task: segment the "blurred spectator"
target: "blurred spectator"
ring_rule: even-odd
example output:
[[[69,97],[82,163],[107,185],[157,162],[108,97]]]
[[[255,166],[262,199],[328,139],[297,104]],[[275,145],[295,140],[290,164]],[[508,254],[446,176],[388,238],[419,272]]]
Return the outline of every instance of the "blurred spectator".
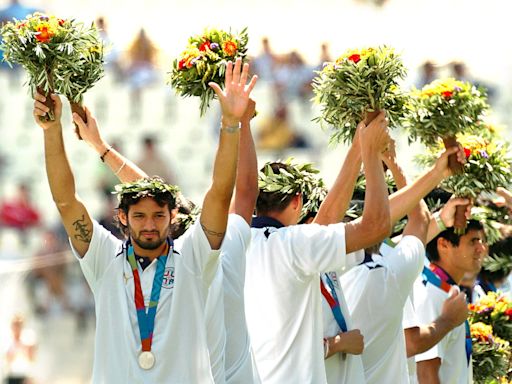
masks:
[[[419,78],[416,85],[417,88],[421,88],[427,84],[428,84],[437,79],[438,77],[437,69],[435,65],[432,61],[426,60],[422,65],[420,69]]]
[[[287,104],[281,103],[276,109],[272,117],[262,122],[258,130],[257,145],[259,149],[281,151],[290,148],[304,148],[308,147],[308,143],[300,136],[295,133],[289,121]]]
[[[473,84],[478,87],[482,87],[486,90],[488,98],[489,103],[492,104],[494,103],[496,94],[496,89],[490,85],[480,81],[472,77],[468,72],[467,67],[465,63],[461,61],[455,61],[450,64],[451,72],[451,76],[458,80],[465,82],[469,82]]]
[[[174,175],[168,165],[169,160],[162,157],[158,152],[155,139],[151,136],[144,136],[143,141],[142,156],[137,163],[140,168],[150,176],[157,175],[163,178],[167,183],[176,184],[176,180]]]
[[[128,84],[131,89],[131,104],[130,109],[132,118],[140,119],[142,107],[142,93],[145,88],[153,83],[157,78],[157,72],[156,68],[158,59],[158,49],[147,35],[144,29],[140,29],[139,33],[127,51],[127,68],[126,73],[128,80]]]
[[[104,208],[98,221],[100,225],[101,225],[108,230],[115,236],[120,239],[124,240],[125,238],[119,228],[114,221],[114,217],[116,217],[117,199],[112,195],[108,196],[105,196],[105,199],[103,201]]]
[[[268,82],[272,82],[274,79],[274,70],[275,62],[276,58],[271,49],[269,41],[267,37],[262,39],[262,52],[251,61],[251,68],[258,76],[260,81]]]
[[[31,378],[33,375],[36,347],[36,340],[35,333],[31,330],[24,328],[24,318],[20,315],[15,315],[11,322],[11,333],[7,341],[5,353],[3,353],[2,360],[5,360],[6,372],[6,384],[29,384],[33,383]]]
[[[306,65],[298,52],[294,51],[284,57],[276,68],[275,73],[276,90],[284,99],[287,104],[297,99],[308,103],[311,95],[311,84],[314,74],[313,70]]]
[[[69,302],[66,291],[67,271],[67,261],[69,247],[68,243],[61,242],[56,231],[49,229],[45,229],[42,235],[41,243],[39,251],[33,256],[32,266],[33,270],[29,282],[31,289],[35,309],[37,314],[58,313],[70,309]]]
[[[108,31],[108,26],[105,17],[101,16],[96,19],[96,26],[98,27],[100,35],[107,48],[104,59],[105,59],[105,69],[113,74],[114,79],[117,83],[121,83],[123,80],[123,71],[120,62],[120,52],[118,48],[114,45],[109,36]]]
[[[321,47],[320,62],[317,68],[317,70],[319,70],[323,69],[324,63],[331,62],[333,61],[330,52],[328,43],[322,43]]]
[[[31,201],[29,188],[27,184],[21,183],[18,187],[17,195],[11,201],[4,201],[0,203],[0,225],[16,229],[19,233],[21,237],[21,241],[25,243],[26,237],[26,230],[40,224],[40,214],[38,209]]]

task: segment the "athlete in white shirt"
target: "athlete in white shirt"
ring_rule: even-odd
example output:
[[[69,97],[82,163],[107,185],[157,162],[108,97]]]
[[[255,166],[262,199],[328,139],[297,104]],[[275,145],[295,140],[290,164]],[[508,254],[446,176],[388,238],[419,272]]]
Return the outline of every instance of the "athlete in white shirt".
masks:
[[[448,297],[443,303],[439,317],[428,324],[422,324],[416,315],[413,303],[413,291],[409,297],[404,308],[404,314],[403,323],[408,361],[409,378],[411,384],[417,383],[415,355],[422,353],[430,349],[438,343],[449,332],[456,327],[464,323],[467,318],[468,314],[466,297],[465,293],[459,291],[458,287],[453,287]],[[467,205],[469,200],[461,198],[450,198],[440,211],[431,218],[427,238],[427,242],[436,236],[443,230],[449,227],[453,226],[456,207],[460,205]],[[469,217],[470,211],[469,206],[466,213]]]
[[[365,338],[365,349],[362,355],[365,375],[367,383],[408,383],[408,376],[402,321],[402,311],[413,284],[423,265],[425,244],[429,220],[428,210],[421,198],[437,185],[443,178],[449,175],[448,158],[451,153],[457,152],[458,158],[462,159],[462,151],[456,148],[445,152],[438,160],[433,168],[409,186],[406,186],[406,179],[397,163],[393,144],[383,159],[392,173],[399,191],[390,197],[391,222],[393,224],[401,218],[404,213],[408,213],[408,221],[401,240],[384,258],[378,254],[378,248],[368,249],[364,262],[341,277],[342,288],[351,314],[352,324],[361,331]]]
[[[451,286],[457,285],[461,280],[466,272],[472,272],[481,266],[483,256],[486,252],[485,237],[481,223],[470,220],[464,236],[455,235],[452,227],[442,232],[427,244],[427,251],[430,262],[429,267],[424,269],[423,276],[416,281],[414,289],[414,308],[419,321],[423,324],[428,324],[440,315],[441,308],[448,295]],[[464,384],[471,382],[472,376],[470,355],[471,351],[471,338],[467,333],[465,325],[460,325],[448,333],[441,341],[428,351],[415,356],[417,364],[417,376],[419,384],[428,383]]]
[[[35,120],[44,130],[46,168],[51,191],[74,250],[95,296],[97,315],[97,331],[93,383],[166,383],[213,383],[206,339],[204,303],[208,286],[215,273],[219,252],[211,250],[219,249],[226,229],[229,205],[235,181],[238,153],[240,120],[247,106],[249,95],[256,81],[255,77],[246,85],[249,67],[237,60],[236,64],[227,63],[225,91],[216,84],[210,84],[219,98],[222,109],[222,124],[214,168],[212,185],[205,197],[201,217],[191,230],[174,244],[168,237],[170,224],[175,214],[175,187],[166,185],[156,178],[123,186],[118,220],[126,229],[130,239],[124,245],[90,218],[88,211],[76,195],[73,176],[65,152],[60,121],[62,106],[59,97],[54,95],[56,121],[43,122],[39,119],[48,112],[42,95],[36,94],[34,113]],[[101,158],[108,156],[111,148],[105,148]],[[150,263],[140,262],[146,258]]]
[[[355,255],[347,256],[353,251],[382,239],[389,231],[389,215],[386,188],[380,157],[389,140],[385,118],[383,113],[360,131],[361,155],[365,168],[368,186],[367,207],[361,219],[351,224],[317,225],[325,223],[330,198],[324,201],[313,224],[305,225],[295,225],[300,217],[302,206],[302,187],[299,180],[294,178],[289,184],[272,191],[260,191],[257,203],[257,218],[253,221],[252,240],[247,255],[245,297],[247,323],[260,376],[263,383],[326,383],[324,356],[320,282],[320,273],[335,270],[343,271],[359,261]],[[290,171],[286,164],[276,163],[271,165],[273,174]]]
[[[205,305],[208,347],[213,377],[216,383],[259,383],[260,381],[256,370],[245,319],[243,290],[245,278],[245,253],[250,241],[251,234],[249,226],[258,192],[257,177],[257,163],[255,150],[250,128],[250,122],[255,113],[255,102],[250,99],[241,121],[240,147],[235,190],[231,206],[226,233],[222,243],[220,259],[222,268],[218,268],[209,289]],[[123,182],[135,181],[148,175],[114,149],[114,154],[105,161]],[[78,119],[79,135],[100,155],[107,144],[101,135],[95,120],[88,111],[88,124]],[[171,226],[171,233],[174,240],[186,231],[185,223],[195,220],[190,216],[192,203],[180,196],[179,213],[187,217],[183,222],[179,215]],[[116,172],[121,167],[122,172]]]

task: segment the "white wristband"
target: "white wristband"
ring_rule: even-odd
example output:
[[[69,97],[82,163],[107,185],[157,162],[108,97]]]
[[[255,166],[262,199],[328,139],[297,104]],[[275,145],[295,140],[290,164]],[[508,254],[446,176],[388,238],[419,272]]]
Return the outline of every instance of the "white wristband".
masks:
[[[225,131],[227,133],[234,133],[238,132],[241,128],[241,124],[240,121],[237,125],[231,126],[225,126],[221,125],[221,131]]]

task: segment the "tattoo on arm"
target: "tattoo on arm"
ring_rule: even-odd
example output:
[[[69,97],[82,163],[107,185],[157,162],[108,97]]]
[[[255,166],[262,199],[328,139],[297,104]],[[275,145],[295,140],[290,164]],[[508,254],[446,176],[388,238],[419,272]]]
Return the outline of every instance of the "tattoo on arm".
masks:
[[[216,232],[211,230],[207,228],[201,223],[201,226],[204,232],[208,235],[219,237],[223,237],[225,233],[226,232]]]
[[[85,219],[85,215],[82,215],[82,218],[77,220],[72,224],[76,233],[74,236],[75,239],[78,240],[82,241],[86,243],[90,243],[92,238],[92,230],[85,224],[84,223]]]

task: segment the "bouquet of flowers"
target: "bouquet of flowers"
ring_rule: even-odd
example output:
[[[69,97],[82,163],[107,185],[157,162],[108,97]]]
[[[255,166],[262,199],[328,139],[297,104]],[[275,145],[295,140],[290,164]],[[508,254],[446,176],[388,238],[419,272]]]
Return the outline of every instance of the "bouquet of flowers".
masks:
[[[283,168],[279,169],[279,173],[274,173],[269,162],[265,164],[262,171],[259,172],[259,178],[258,183],[260,191],[273,193],[275,192],[285,195],[283,196],[294,194],[301,193],[305,202],[302,209],[300,220],[310,212],[318,212],[321,203],[327,194],[327,190],[322,179],[316,176],[320,172],[309,163],[297,164],[292,163],[293,159],[290,158],[283,162],[289,166],[289,172]]]
[[[420,139],[426,146],[430,146],[441,138],[446,148],[457,145],[456,140],[456,135],[462,133],[476,133],[482,129],[479,123],[488,107],[485,92],[469,83],[465,83],[451,78],[437,80],[425,86],[420,90],[416,90],[412,92],[407,114],[404,120],[404,125],[409,133],[410,140]],[[450,160],[450,168],[456,173],[462,172],[462,165],[456,161],[456,155],[451,155]]]
[[[441,183],[441,187],[459,197],[476,199],[481,192],[494,192],[498,186],[507,186],[510,182],[512,172],[511,165],[511,161],[507,153],[507,149],[504,145],[492,143],[481,137],[470,135],[460,135],[456,137],[463,146],[467,162],[463,166],[463,173],[456,174],[447,178]],[[458,206],[456,214],[454,227],[456,233],[461,234],[465,233],[466,219],[464,213],[466,206]],[[438,140],[437,146],[433,147],[427,155],[418,156],[417,158],[420,163],[432,165],[439,156],[442,149]]]
[[[471,324],[470,328],[473,345],[472,355],[473,359],[473,368],[474,382],[478,384],[484,384],[508,382],[506,379],[509,365],[510,353],[510,347],[509,342],[497,336],[493,332],[493,326],[480,322],[476,322]]]
[[[10,64],[17,63],[24,67],[29,76],[28,84],[33,95],[36,90],[47,97],[45,103],[51,110],[44,119],[54,120],[53,102],[49,95],[55,92],[66,95],[73,102],[80,102],[84,92],[103,76],[103,44],[94,25],[87,27],[83,24],[72,19],[60,19],[54,16],[48,16],[41,13],[35,13],[20,21],[16,20],[6,23],[0,30],[3,40],[1,48],[4,52],[4,60]]]
[[[476,304],[469,304],[470,315],[469,319],[471,323],[478,323],[478,322],[490,325],[494,330],[494,334],[499,337],[506,340],[512,340],[512,302],[500,292],[489,292],[486,296],[482,297]]]
[[[347,51],[334,62],[326,63],[323,69],[313,81],[313,88],[315,95],[315,102],[321,105],[321,115],[314,120],[327,125],[333,128],[330,141],[334,143],[349,143],[353,138],[357,124],[366,117],[368,124],[380,110],[385,109],[391,126],[396,126],[403,115],[408,97],[398,86],[398,82],[406,77],[406,70],[399,55],[391,48],[383,46],[378,48],[356,49]]]
[[[234,61],[240,57],[245,63],[246,59],[248,38],[247,30],[245,27],[239,34],[235,34],[221,30],[213,29],[206,29],[203,34],[191,37],[186,48],[178,58],[173,61],[172,68],[167,81],[176,91],[180,96],[199,96],[201,101],[200,108],[201,117],[205,113],[211,100],[215,99],[215,94],[213,90],[208,84],[213,81],[223,88],[227,61]]]

